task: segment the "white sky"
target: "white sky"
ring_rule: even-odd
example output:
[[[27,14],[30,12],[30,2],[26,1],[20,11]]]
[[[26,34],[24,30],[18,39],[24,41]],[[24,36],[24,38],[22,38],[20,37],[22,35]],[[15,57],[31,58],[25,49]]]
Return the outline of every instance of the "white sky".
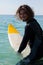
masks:
[[[0,0],[0,15],[3,14],[7,14],[11,15],[9,14],[14,15],[16,12],[17,8],[21,5],[26,4],[30,6],[34,11],[36,15],[43,15],[43,0]]]

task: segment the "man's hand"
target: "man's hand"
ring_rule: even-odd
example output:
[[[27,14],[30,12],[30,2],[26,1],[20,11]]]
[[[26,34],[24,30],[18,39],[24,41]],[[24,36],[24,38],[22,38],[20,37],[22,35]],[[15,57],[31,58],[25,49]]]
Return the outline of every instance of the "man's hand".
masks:
[[[17,56],[18,54],[21,58],[22,57],[24,56],[19,52],[17,52]]]

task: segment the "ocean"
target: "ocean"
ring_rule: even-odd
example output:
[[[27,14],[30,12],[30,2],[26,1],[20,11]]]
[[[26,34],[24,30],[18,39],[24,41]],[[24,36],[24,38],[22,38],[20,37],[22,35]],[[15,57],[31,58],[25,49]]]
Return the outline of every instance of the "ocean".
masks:
[[[18,21],[15,17],[14,15],[0,15],[0,65],[17,65],[15,64],[23,58],[17,54],[12,48],[10,45],[8,38],[8,26],[9,24],[13,24],[17,29],[17,31],[18,29],[20,33],[23,37],[24,33],[24,30],[26,23],[22,22],[23,21]],[[36,15],[35,17],[39,23],[43,30],[43,15]]]

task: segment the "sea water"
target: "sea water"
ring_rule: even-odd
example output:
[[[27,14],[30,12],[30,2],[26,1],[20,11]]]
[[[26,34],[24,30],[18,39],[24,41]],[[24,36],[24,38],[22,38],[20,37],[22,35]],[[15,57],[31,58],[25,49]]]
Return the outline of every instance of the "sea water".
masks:
[[[24,30],[26,23],[23,22],[16,19],[14,15],[0,15],[0,65],[16,65],[16,63],[22,59],[22,56],[21,56],[14,51],[10,45],[8,38],[8,24],[11,24],[15,26],[22,36],[24,35]],[[43,15],[38,15],[36,16],[35,17],[39,23],[43,30]]]

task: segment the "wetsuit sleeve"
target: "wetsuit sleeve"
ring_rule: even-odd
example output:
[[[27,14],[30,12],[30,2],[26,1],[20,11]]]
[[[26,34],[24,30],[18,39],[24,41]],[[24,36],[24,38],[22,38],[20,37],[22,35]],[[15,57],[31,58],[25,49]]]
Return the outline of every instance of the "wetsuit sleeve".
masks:
[[[27,43],[29,40],[31,34],[30,30],[31,31],[30,27],[28,26],[26,26],[25,29],[25,33],[22,41],[20,47],[18,51],[20,53],[24,50],[27,44]]]

